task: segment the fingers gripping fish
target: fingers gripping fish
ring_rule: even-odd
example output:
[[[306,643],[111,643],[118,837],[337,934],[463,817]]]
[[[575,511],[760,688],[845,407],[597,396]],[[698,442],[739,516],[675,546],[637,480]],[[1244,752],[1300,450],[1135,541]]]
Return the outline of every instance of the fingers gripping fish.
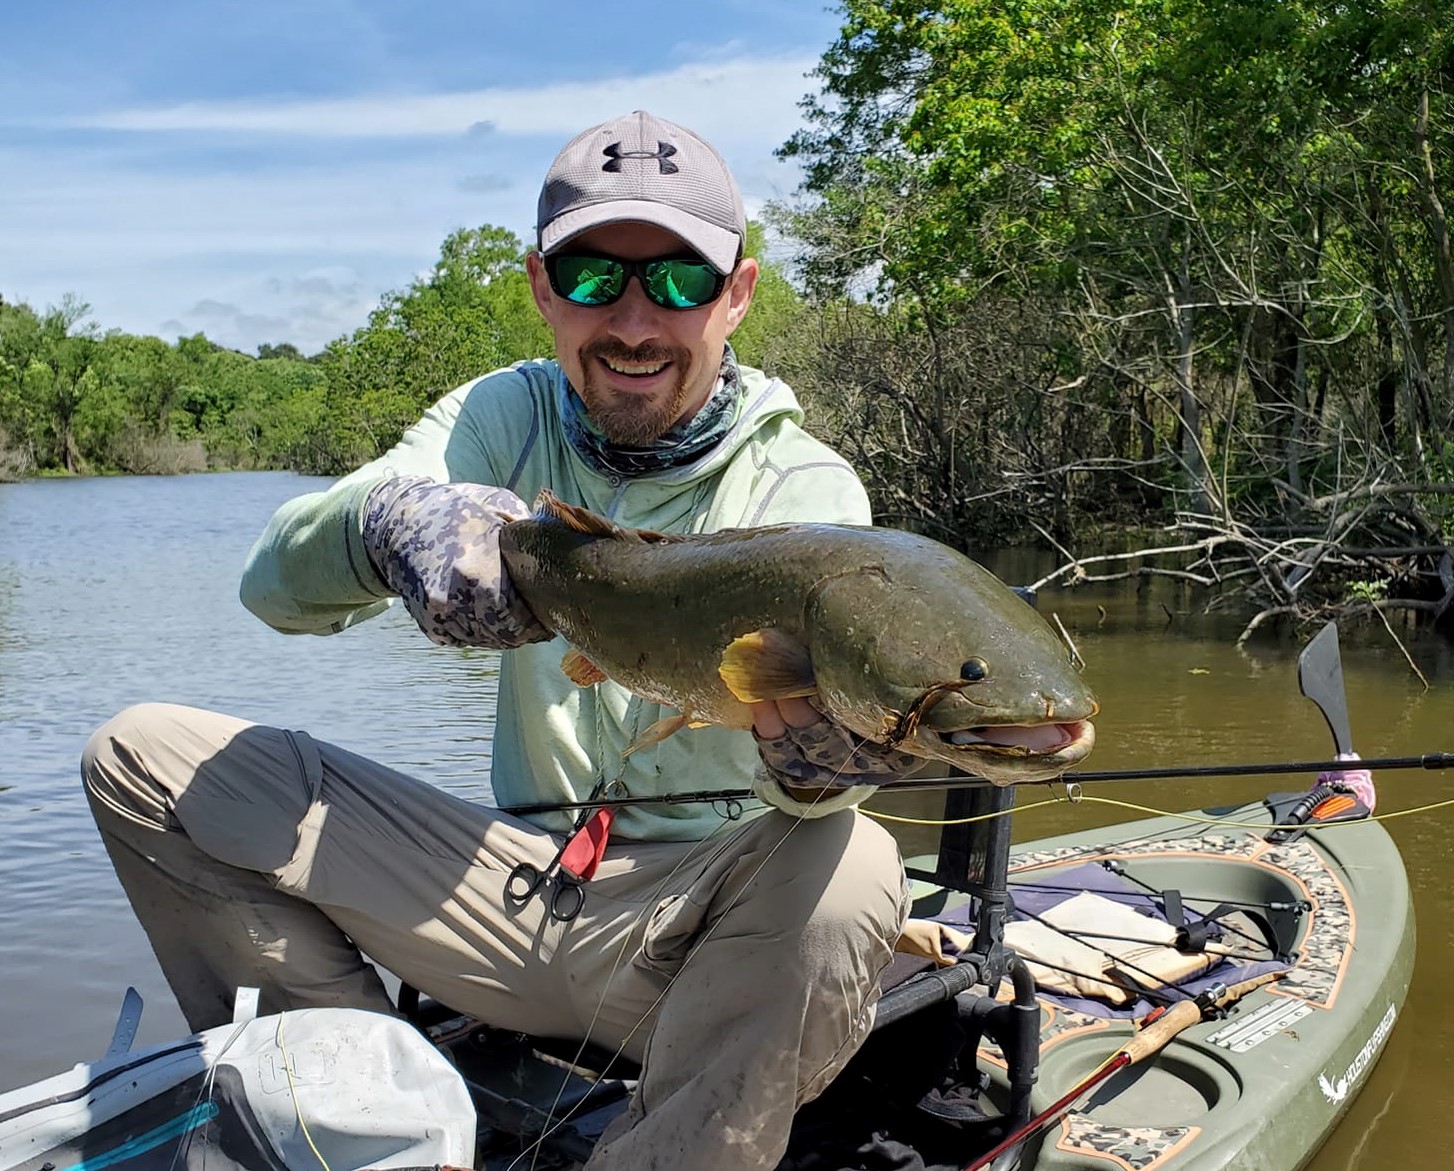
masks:
[[[1076,766],[1093,746],[1096,700],[1073,665],[1064,643],[1038,613],[978,563],[929,538],[885,528],[803,523],[684,536],[629,529],[543,492],[533,517],[505,525],[500,548],[512,580],[538,620],[572,646],[561,666],[583,687],[606,678],[682,714],[645,732],[638,746],[690,725],[751,726],[750,702],[806,696],[829,717],[862,737],[978,774],[999,785],[1048,779]]]

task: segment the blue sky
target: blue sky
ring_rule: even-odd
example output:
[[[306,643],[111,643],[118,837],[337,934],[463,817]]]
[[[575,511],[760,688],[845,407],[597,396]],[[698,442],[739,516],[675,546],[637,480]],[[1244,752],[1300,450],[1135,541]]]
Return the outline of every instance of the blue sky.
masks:
[[[798,176],[771,154],[801,123],[797,101],[814,87],[807,75],[839,29],[839,13],[822,0],[440,3],[398,0],[8,0],[0,6],[0,295],[43,308],[70,292],[90,303],[97,325],[168,338],[197,332],[249,353],[261,342],[290,342],[309,352],[361,325],[381,295],[431,267],[446,234],[457,227],[493,223],[530,239],[539,182],[555,150],[582,128],[638,107],[692,126],[716,145],[736,172],[750,215],[766,200],[790,195]]]

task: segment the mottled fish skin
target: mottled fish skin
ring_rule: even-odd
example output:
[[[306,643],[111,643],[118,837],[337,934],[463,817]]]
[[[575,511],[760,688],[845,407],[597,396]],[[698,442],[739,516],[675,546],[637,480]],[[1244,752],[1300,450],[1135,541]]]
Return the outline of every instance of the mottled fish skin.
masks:
[[[718,669],[729,644],[758,630],[778,631],[808,649],[815,704],[831,718],[865,738],[890,743],[916,756],[944,762],[1002,784],[1049,779],[1076,765],[1091,750],[1096,700],[1071,663],[1065,644],[1038,613],[978,563],[929,538],[887,528],[808,524],[666,536],[621,529],[594,515],[547,501],[545,512],[504,526],[500,548],[514,585],[537,618],[623,687],[703,722],[750,728],[750,710],[728,687]],[[951,743],[946,737],[958,731],[1041,726],[1035,746],[1011,744]],[[970,660],[984,679],[959,685]],[[924,693],[944,683],[956,685],[923,705]],[[591,533],[572,527],[583,516],[597,529]],[[552,507],[574,515],[568,524],[547,510]],[[919,703],[918,723],[904,719]]]

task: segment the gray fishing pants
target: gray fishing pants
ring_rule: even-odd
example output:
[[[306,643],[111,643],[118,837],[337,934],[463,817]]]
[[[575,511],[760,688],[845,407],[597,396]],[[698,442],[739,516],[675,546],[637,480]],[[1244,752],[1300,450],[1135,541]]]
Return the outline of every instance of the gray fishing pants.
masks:
[[[880,826],[851,810],[807,821],[773,811],[698,843],[613,842],[589,885],[580,916],[567,924],[551,919],[541,896],[519,905],[504,896],[507,874],[518,861],[546,868],[562,838],[308,736],[195,709],[150,703],[128,709],[99,729],[86,747],[82,770],[89,801],[114,865],[190,1026],[198,1030],[228,1021],[237,985],[259,986],[263,1011],[334,1004],[394,1011],[370,958],[451,1007],[504,1029],[593,1041],[645,1064],[639,1092],[587,1164],[590,1171],[771,1169],[781,1156],[795,1107],[820,1093],[866,1036],[879,984],[908,907],[896,845]]]

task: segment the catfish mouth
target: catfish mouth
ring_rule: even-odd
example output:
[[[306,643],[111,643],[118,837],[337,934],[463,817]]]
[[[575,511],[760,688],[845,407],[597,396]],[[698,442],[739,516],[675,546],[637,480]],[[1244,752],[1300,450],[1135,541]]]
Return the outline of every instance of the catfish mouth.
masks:
[[[1044,718],[1029,724],[991,723],[951,726],[970,713],[939,706],[953,694],[984,710],[982,706],[965,694],[965,682],[955,681],[935,685],[918,695],[908,710],[887,721],[885,741],[893,746],[905,746],[916,739],[927,754],[984,777],[998,785],[1051,780],[1083,760],[1095,745],[1095,731],[1091,719],[1099,710],[1093,699],[1084,705],[1085,718],[1054,720],[1056,700],[1044,695]]]
[[[951,748],[987,750],[1002,755],[1035,757],[1056,755],[1093,736],[1093,727],[1087,719],[1068,722],[1027,725],[988,725],[938,734],[941,740]]]

